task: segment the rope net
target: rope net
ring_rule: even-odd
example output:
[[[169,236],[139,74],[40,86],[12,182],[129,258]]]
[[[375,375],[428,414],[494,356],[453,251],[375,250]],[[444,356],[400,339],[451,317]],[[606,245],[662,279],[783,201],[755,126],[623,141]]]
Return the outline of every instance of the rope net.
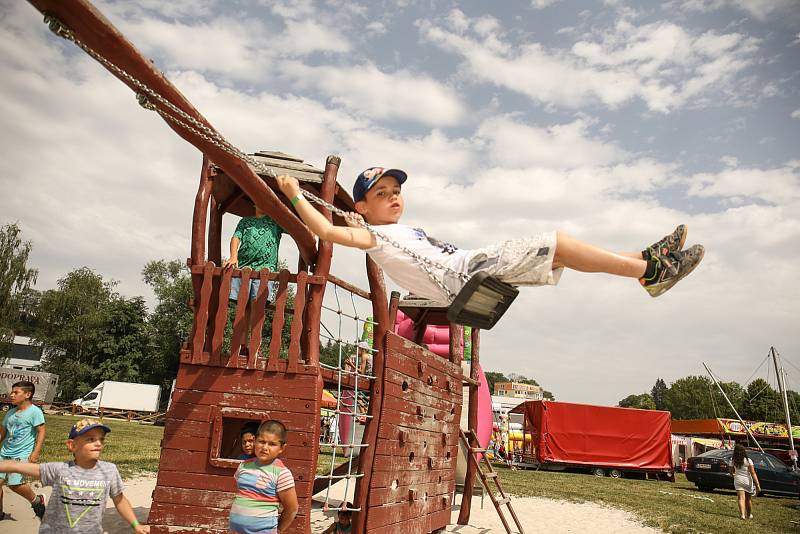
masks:
[[[322,509],[328,510],[333,499],[332,486],[343,480],[345,485],[343,503],[347,502],[356,480],[364,476],[357,472],[359,452],[368,445],[361,442],[363,433],[358,431],[368,419],[369,393],[375,377],[371,363],[376,350],[372,348],[372,333],[375,323],[363,310],[369,302],[351,292],[328,281],[320,332],[320,367],[331,371],[335,382],[328,381],[325,385],[336,399],[335,408],[321,416],[322,431],[319,445],[320,453],[317,473],[324,469],[325,473],[316,475],[314,480],[327,480]],[[329,456],[329,464],[323,465],[323,456]],[[349,508],[344,505],[338,509],[360,510],[360,508]]]

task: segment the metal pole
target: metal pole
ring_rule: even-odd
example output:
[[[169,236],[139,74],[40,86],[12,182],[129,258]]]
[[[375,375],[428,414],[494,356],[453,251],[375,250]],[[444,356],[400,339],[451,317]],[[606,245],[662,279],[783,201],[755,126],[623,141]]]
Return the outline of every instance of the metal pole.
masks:
[[[747,433],[756,445],[761,452],[764,452],[763,449],[758,442],[751,432],[749,428],[741,417],[720,385],[707,365],[703,362],[701,362],[705,368],[714,383],[718,388],[734,413],[739,421],[745,429]]]
[[[785,385],[785,378],[783,368],[778,364],[777,353],[773,347],[770,347],[770,351],[772,356],[778,379],[778,384],[784,408],[790,448],[790,455],[794,470],[798,470],[797,457],[797,452],[796,452],[793,439],[792,426],[788,404],[788,400]]]

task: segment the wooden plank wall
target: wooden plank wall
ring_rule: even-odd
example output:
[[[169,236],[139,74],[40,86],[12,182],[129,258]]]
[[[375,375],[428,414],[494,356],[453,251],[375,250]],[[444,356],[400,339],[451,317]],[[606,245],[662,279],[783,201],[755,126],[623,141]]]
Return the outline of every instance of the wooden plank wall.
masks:
[[[294,475],[300,506],[299,513],[289,532],[300,534],[309,532],[309,514],[319,438],[318,414],[322,383],[316,369],[292,373],[181,364],[170,409],[167,414],[158,478],[148,521],[154,534],[170,532],[217,533],[227,532],[229,508],[236,488],[233,476],[238,462],[234,460],[214,460],[222,438],[219,434],[221,421],[227,420],[236,428],[238,421],[278,419],[288,427],[287,449],[282,457]]]
[[[377,440],[370,482],[366,526],[366,531],[372,533],[392,533],[427,534],[450,524],[451,498],[455,485],[454,475],[456,466],[462,397],[462,372],[459,364],[446,360],[403,338],[389,332],[386,337],[386,366],[383,378],[384,397],[379,423]]]

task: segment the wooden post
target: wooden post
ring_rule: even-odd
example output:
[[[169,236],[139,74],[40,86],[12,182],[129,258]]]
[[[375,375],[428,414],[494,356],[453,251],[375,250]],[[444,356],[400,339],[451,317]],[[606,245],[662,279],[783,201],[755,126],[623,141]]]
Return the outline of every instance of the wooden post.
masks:
[[[213,183],[210,179],[210,171],[211,163],[207,156],[203,155],[203,159],[199,186],[195,199],[191,238],[191,245],[190,266],[201,265],[205,259],[205,246],[206,230],[208,209]]]
[[[384,375],[387,326],[389,322],[388,305],[383,275],[382,271],[367,254],[366,259],[366,265],[375,324],[373,334],[373,342],[374,356],[373,367],[375,379],[371,386],[370,399],[367,422],[365,426],[363,442],[368,445],[360,451],[358,472],[364,475],[356,486],[354,505],[362,511],[354,514],[354,534],[364,534],[366,526],[366,515],[369,496],[368,490],[373,473],[374,466],[375,450],[381,410],[383,402],[383,385]]]
[[[476,462],[470,462],[468,457],[461,505],[457,522],[461,525],[467,525],[469,521],[471,506],[471,502],[476,474]],[[468,422],[468,428],[474,432],[477,432],[478,408],[478,385],[471,385],[469,391]],[[472,355],[470,365],[470,378],[477,382],[478,378],[479,354],[479,329],[473,327],[472,332]],[[466,452],[467,455],[473,454],[468,448]]]
[[[307,360],[308,365],[314,366],[319,364],[319,337],[322,305],[325,289],[325,284],[310,286],[308,293],[308,305],[306,309],[304,323],[305,327],[301,346],[303,354]],[[327,159],[320,192],[321,198],[329,203],[333,202],[336,189],[336,179],[340,163],[340,157],[330,155]],[[333,248],[333,243],[320,240],[313,274],[328,277],[332,260]],[[318,208],[328,221],[332,221],[332,215],[327,209]]]

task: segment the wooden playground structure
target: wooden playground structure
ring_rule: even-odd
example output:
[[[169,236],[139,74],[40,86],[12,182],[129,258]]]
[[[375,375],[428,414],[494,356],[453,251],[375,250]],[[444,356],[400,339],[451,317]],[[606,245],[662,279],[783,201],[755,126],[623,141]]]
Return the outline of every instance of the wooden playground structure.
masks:
[[[339,479],[354,483],[354,533],[375,532],[427,533],[441,531],[450,523],[459,442],[463,387],[470,387],[468,428],[477,428],[477,366],[479,359],[479,329],[472,329],[472,374],[465,378],[461,368],[463,328],[447,319],[448,309],[417,301],[402,302],[397,294],[387,295],[381,269],[366,255],[367,291],[331,275],[333,244],[316,239],[281,195],[276,195],[276,174],[293,174],[305,189],[338,210],[353,211],[353,200],[337,182],[340,158],[329,156],[322,170],[279,152],[245,154],[225,140],[151,62],[147,60],[86,0],[31,0],[53,32],[77,45],[133,90],[143,108],[157,112],[174,131],[202,152],[203,160],[193,214],[189,264],[194,291],[192,332],[181,349],[179,371],[166,421],[157,483],[148,520],[153,533],[219,533],[228,531],[228,511],[235,491],[236,443],[240,428],[247,422],[277,419],[288,427],[288,445],[283,459],[294,475],[300,508],[289,532],[309,534],[312,497]],[[296,271],[278,271],[222,268],[222,222],[225,214],[252,215],[255,206],[278,223],[294,242],[300,255]],[[342,290],[371,310],[373,371],[370,376],[320,364],[320,340],[325,294]],[[365,391],[369,397],[362,440],[345,444],[360,452],[341,468],[323,476],[316,475],[320,443],[320,411],[323,386],[327,384],[342,390]],[[418,333],[430,325],[446,325],[450,332],[449,357],[440,357],[419,344],[423,337],[411,341],[393,333],[398,308],[413,319]],[[229,309],[228,298],[232,278],[240,278],[245,295],[252,279],[261,281],[248,324],[244,314],[247,299],[240,299],[234,310]],[[468,523],[473,483],[479,470],[477,462],[469,460],[458,522]],[[330,221],[338,217],[329,208],[318,208]],[[277,286],[274,299],[268,303],[269,281]],[[341,347],[351,342],[338,336],[332,339]],[[352,318],[358,326],[366,321],[355,312]],[[477,443],[467,448],[471,459]]]
[[[171,407],[167,415],[158,479],[148,522],[154,532],[227,532],[227,512],[236,486],[232,475],[239,463],[231,449],[243,423],[277,418],[287,426],[289,439],[284,460],[294,475],[301,507],[291,532],[310,533],[309,518],[313,495],[338,479],[327,476],[315,477],[320,446],[319,410],[323,384],[344,389],[353,388],[356,378],[319,365],[321,315],[326,286],[333,285],[369,302],[374,319],[374,379],[363,379],[370,399],[360,454],[355,459],[355,532],[436,532],[449,524],[454,490],[463,382],[460,342],[452,342],[449,360],[393,333],[394,319],[401,303],[397,295],[387,297],[381,272],[367,256],[368,292],[330,275],[332,245],[322,242],[309,265],[302,259],[296,273],[221,269],[221,224],[224,213],[246,215],[254,208],[242,191],[222,170],[205,159],[195,204],[190,264],[194,289],[194,327],[183,349]],[[255,155],[271,168],[294,175],[324,198],[351,210],[352,202],[336,183],[339,158],[329,156],[324,170],[318,170],[282,153],[262,153]],[[229,319],[228,295],[232,277],[241,277],[243,288],[255,277],[262,281],[253,308],[250,333],[246,331],[242,298],[234,314],[229,351],[224,350],[224,328]],[[420,329],[445,317],[442,308],[402,308],[416,317]],[[268,280],[278,283],[274,303],[267,306]],[[268,343],[262,337],[268,308],[273,313]],[[454,340],[461,340],[461,326],[448,323]],[[292,317],[288,344],[283,343],[286,318]],[[294,304],[289,308],[288,287],[294,288]]]

